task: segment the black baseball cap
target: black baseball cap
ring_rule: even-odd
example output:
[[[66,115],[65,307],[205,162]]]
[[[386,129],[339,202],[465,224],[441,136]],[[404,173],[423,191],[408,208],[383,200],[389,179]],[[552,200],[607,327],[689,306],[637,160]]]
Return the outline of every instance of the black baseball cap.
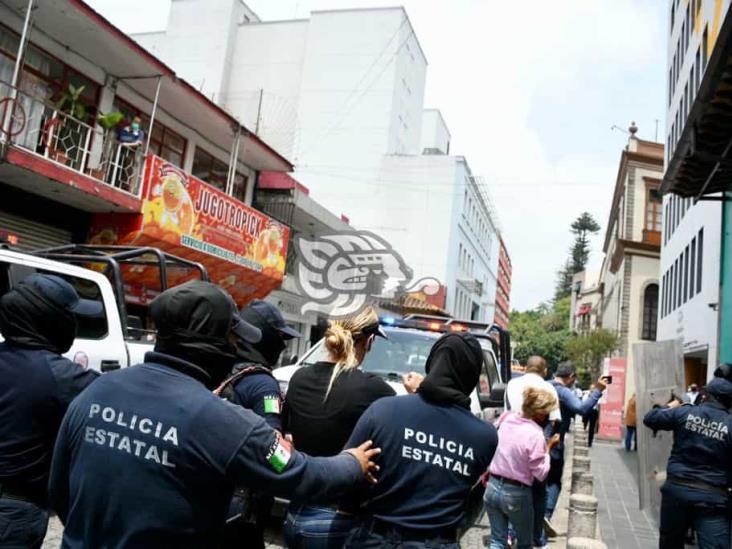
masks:
[[[274,305],[266,301],[260,299],[256,299],[240,311],[241,318],[255,325],[261,325],[260,322],[264,321],[271,327],[281,333],[283,338],[287,340],[301,337],[301,334],[288,325],[279,309]]]
[[[231,332],[240,339],[249,343],[256,343],[261,340],[262,334],[260,329],[241,318],[237,313],[236,305],[232,297],[220,287],[212,283],[195,280],[171,288],[159,295],[150,305],[150,314],[160,334],[184,337],[188,335],[219,339],[226,338]]]
[[[40,292],[43,296],[57,305],[65,309],[81,316],[98,316],[102,315],[104,308],[103,304],[99,301],[80,298],[74,287],[68,282],[59,276],[35,273],[23,279],[23,283],[33,287]]]
[[[577,373],[575,369],[571,362],[567,361],[567,362],[560,363],[555,373],[555,377],[559,377],[564,378],[569,377]]]
[[[381,326],[378,322],[367,326],[361,330],[361,333],[367,335],[372,335],[386,339],[388,339],[387,335]]]

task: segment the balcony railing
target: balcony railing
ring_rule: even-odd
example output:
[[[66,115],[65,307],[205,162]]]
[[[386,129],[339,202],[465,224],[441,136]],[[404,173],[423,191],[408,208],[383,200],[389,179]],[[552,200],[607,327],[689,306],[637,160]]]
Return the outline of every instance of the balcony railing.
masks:
[[[139,197],[144,163],[144,153],[145,143],[126,144],[118,141],[116,131],[93,127],[57,109],[47,102],[32,96],[16,88],[16,96],[12,96],[12,86],[0,80],[0,139],[57,163],[100,182]]]

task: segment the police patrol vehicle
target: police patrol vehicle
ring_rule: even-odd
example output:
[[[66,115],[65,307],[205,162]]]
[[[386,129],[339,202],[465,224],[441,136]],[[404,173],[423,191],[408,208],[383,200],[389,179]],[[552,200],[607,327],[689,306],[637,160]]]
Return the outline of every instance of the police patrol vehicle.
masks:
[[[496,325],[425,315],[410,315],[402,319],[383,317],[379,322],[389,339],[375,338],[372,348],[360,366],[361,370],[381,376],[399,394],[407,394],[401,381],[403,373],[414,372],[425,375],[424,367],[432,346],[443,333],[468,331],[477,337],[483,350],[484,362],[478,385],[471,395],[471,410],[475,416],[490,420],[494,419],[503,411],[505,386],[510,377],[511,358],[510,353],[510,334]],[[272,372],[285,396],[290,379],[297,370],[328,359],[322,338],[296,364],[277,368]]]

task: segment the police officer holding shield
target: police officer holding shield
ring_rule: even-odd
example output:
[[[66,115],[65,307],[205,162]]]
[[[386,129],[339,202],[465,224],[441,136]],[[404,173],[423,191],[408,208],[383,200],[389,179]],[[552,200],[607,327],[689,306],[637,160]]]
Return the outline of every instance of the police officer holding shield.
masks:
[[[722,377],[711,379],[706,388],[707,400],[696,407],[674,399],[665,407],[656,406],[645,415],[644,424],[655,431],[674,431],[673,445],[667,466],[667,479],[662,488],[661,517],[659,547],[663,549],[683,549],[686,530],[692,525],[696,531],[700,548],[728,549],[730,545],[729,505],[732,468],[732,417],[729,412],[732,407],[732,382]]]
[[[71,404],[62,424],[54,453],[50,482],[51,503],[65,526],[63,546],[71,548],[92,547],[140,548],[177,547],[202,548],[217,547],[235,485],[243,485],[275,495],[313,500],[338,498],[376,467],[372,460],[379,450],[370,449],[370,442],[331,458],[311,458],[298,452],[259,416],[216,396],[212,392],[230,372],[235,360],[234,338],[255,342],[261,337],[260,331],[238,317],[232,298],[216,285],[196,280],[165,291],[151,303],[150,313],[159,332],[154,351],[146,354],[145,363],[105,375]]]

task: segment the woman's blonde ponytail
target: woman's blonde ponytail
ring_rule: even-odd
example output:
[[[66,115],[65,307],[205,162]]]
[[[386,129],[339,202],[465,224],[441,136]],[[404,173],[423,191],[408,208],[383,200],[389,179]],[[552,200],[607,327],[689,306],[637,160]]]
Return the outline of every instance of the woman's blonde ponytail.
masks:
[[[361,334],[363,329],[374,324],[378,323],[378,316],[374,308],[369,306],[355,316],[345,318],[330,322],[324,337],[324,345],[329,354],[331,360],[335,362],[324,400],[327,399],[337,378],[342,372],[350,370],[358,366],[355,351],[355,341]]]

